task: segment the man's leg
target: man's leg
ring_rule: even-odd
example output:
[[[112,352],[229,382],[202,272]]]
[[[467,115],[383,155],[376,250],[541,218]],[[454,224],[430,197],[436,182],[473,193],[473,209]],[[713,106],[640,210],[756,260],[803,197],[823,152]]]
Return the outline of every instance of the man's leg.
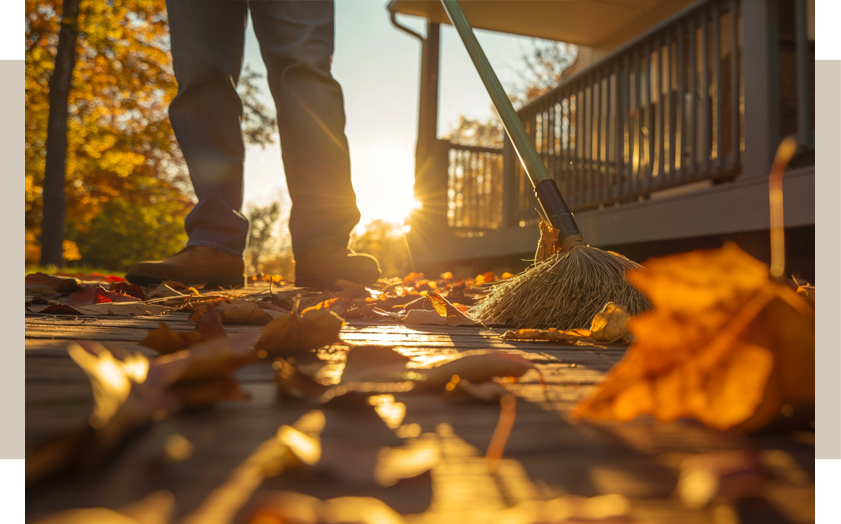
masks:
[[[240,125],[242,105],[236,89],[242,64],[247,11],[246,2],[222,0],[166,0],[171,35],[173,64],[179,92],[172,102],[169,112],[172,125],[187,164],[192,182],[199,201],[185,221],[185,228],[189,236],[188,246],[208,246],[241,258],[244,251],[248,232],[248,221],[240,213],[242,204],[244,148]]]
[[[185,220],[185,229],[189,236],[188,248],[166,260],[141,262],[129,268],[126,277],[131,282],[147,285],[167,280],[178,280],[188,284],[207,283],[211,285],[241,287],[244,283],[244,267],[242,257],[248,234],[248,222],[240,213],[242,202],[244,149],[240,126],[242,105],[235,88],[241,70],[247,9],[246,2],[220,0],[166,0],[171,37],[171,51],[179,91],[170,106],[170,119],[199,201]]]
[[[345,120],[342,90],[330,72],[334,43],[334,6],[332,1],[286,2],[254,1],[249,4],[255,31],[268,72],[268,81],[277,106],[280,137],[287,182],[293,206],[289,224],[299,277],[301,272],[300,262],[316,250],[325,251],[325,244],[343,249],[347,247],[350,233],[360,218],[351,181],[348,143],[344,132]]]

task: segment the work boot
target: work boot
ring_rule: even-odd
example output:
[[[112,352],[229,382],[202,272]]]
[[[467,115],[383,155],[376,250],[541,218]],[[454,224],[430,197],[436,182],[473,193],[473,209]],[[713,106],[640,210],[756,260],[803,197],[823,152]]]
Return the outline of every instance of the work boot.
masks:
[[[296,275],[295,285],[299,287],[307,287],[319,289],[337,289],[336,281],[342,280],[367,286],[373,285],[379,278],[381,273],[378,261],[375,257],[365,254],[357,254],[346,248],[336,244],[323,243],[310,250],[295,263]]]
[[[205,284],[209,287],[236,288],[245,286],[245,273],[243,259],[216,249],[204,246],[188,246],[175,255],[163,261],[144,261],[130,267],[125,277],[131,283],[143,285],[159,284],[164,281],[172,280],[188,285]]]

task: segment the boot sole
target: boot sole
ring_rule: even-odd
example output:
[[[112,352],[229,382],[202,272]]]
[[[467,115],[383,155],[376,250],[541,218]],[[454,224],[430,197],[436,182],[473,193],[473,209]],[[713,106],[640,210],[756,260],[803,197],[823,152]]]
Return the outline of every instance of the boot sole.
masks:
[[[187,286],[200,284],[204,284],[206,288],[221,288],[225,289],[246,287],[246,278],[242,275],[221,276],[201,282],[195,281],[185,282],[175,278],[170,278],[160,275],[141,273],[127,273],[126,278],[130,283],[145,286],[154,285],[158,285],[162,282],[168,280],[180,281]]]

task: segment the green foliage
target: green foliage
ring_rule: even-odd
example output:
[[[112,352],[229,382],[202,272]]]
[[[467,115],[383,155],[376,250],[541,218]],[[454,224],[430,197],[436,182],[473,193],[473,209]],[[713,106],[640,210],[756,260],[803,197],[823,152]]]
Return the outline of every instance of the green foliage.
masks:
[[[113,198],[104,205],[102,211],[91,223],[87,232],[83,233],[71,227],[71,238],[78,246],[81,257],[80,264],[105,268],[111,271],[123,271],[133,264],[142,260],[167,258],[183,248],[188,238],[183,229],[183,221],[188,209],[180,203],[155,197],[142,205],[137,205],[123,198]]]
[[[371,254],[379,260],[384,277],[402,277],[413,270],[413,265],[408,247],[402,229],[400,225],[381,219],[370,221],[361,233],[353,235],[351,246],[356,252]]]
[[[250,223],[248,242],[245,254],[245,258],[251,273],[263,272],[262,262],[270,259],[277,255],[279,245],[278,224],[281,214],[280,202],[276,201],[264,206],[249,205],[246,215]]]

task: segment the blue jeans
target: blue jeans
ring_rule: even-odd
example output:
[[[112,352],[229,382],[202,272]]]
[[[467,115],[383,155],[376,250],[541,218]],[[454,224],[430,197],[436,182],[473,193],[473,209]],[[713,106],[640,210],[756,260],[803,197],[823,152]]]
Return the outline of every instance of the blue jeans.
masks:
[[[294,254],[298,259],[313,247],[326,241],[346,247],[350,232],[360,219],[351,179],[342,90],[330,72],[334,43],[334,6],[332,1],[301,1],[167,0],[172,56],[178,91],[169,108],[169,116],[199,201],[184,221],[190,245],[206,245],[241,257],[245,249],[250,225],[242,214],[244,147],[240,124],[242,104],[235,88],[242,68],[247,9],[251,10],[254,28],[267,69],[269,86],[276,104],[283,161],[292,205],[289,224]]]

